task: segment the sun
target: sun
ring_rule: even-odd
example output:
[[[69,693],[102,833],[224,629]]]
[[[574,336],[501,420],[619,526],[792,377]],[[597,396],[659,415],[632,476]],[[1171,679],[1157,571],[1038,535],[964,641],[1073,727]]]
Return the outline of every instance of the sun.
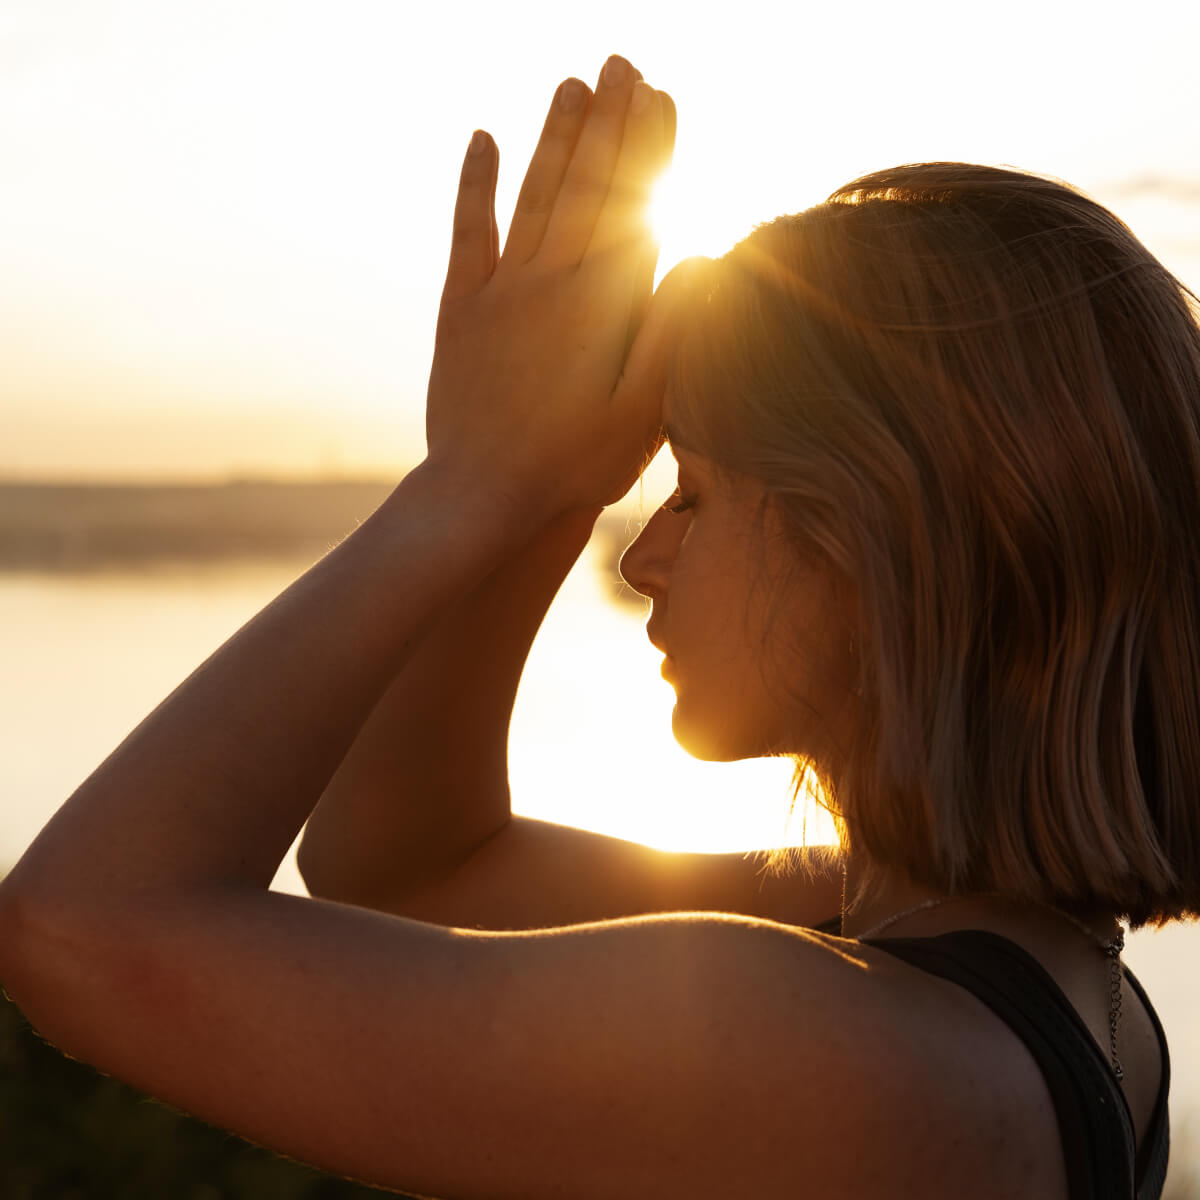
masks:
[[[665,172],[654,185],[649,208],[649,220],[660,245],[659,264],[660,276],[682,259],[696,255],[719,257],[750,232],[757,221],[763,219],[765,213],[752,211],[745,195],[734,189],[718,189],[712,179],[689,173],[677,166]]]

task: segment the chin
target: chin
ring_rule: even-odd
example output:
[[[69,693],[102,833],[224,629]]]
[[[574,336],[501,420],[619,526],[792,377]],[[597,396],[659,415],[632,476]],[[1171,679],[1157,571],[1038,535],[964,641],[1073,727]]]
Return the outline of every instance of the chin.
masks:
[[[766,752],[760,749],[752,749],[736,730],[727,725],[699,721],[688,717],[677,702],[672,715],[672,731],[676,741],[689,755],[701,761],[728,762],[762,756]]]

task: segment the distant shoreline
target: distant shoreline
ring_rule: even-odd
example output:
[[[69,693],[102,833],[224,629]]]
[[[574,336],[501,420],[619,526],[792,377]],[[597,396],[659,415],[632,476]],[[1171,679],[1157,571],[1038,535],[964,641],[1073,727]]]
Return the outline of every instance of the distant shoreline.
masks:
[[[384,499],[394,484],[380,481],[288,482],[237,480],[222,484],[128,484],[0,483],[0,570],[80,571],[168,562],[207,562],[233,559],[319,555],[343,538]]]
[[[0,481],[0,572],[30,571],[72,573],[178,564],[217,564],[253,560],[318,558],[338,543],[375,510],[395,486],[395,480],[366,479],[310,480],[234,479],[224,483],[130,484]],[[627,519],[616,513],[603,515],[597,530],[603,557],[615,576],[617,558],[626,539]]]

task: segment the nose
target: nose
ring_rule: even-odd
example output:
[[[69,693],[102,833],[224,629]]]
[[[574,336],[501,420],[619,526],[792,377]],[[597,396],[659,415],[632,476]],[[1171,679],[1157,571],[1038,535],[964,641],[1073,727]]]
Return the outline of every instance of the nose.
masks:
[[[624,581],[635,591],[656,601],[665,598],[671,569],[686,523],[686,518],[658,509],[620,558],[619,570]]]

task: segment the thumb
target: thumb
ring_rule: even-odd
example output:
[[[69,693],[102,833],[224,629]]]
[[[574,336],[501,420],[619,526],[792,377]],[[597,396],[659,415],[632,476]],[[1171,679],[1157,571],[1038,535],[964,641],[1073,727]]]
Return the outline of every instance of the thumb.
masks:
[[[654,294],[628,354],[616,391],[617,404],[640,408],[650,402],[660,407],[666,381],[669,349],[688,298],[699,294],[704,282],[709,278],[715,260],[702,256],[696,256],[680,262],[664,277]]]
[[[613,397],[618,419],[628,428],[640,431],[642,459],[639,469],[643,471],[663,443],[662,403],[665,390],[670,347],[677,334],[678,322],[683,318],[688,298],[702,295],[705,280],[709,277],[713,260],[699,256],[678,263],[664,278],[652,298],[647,312],[627,357]]]

